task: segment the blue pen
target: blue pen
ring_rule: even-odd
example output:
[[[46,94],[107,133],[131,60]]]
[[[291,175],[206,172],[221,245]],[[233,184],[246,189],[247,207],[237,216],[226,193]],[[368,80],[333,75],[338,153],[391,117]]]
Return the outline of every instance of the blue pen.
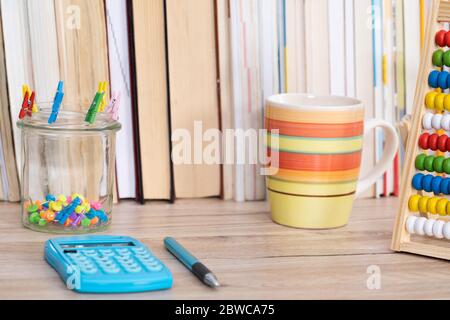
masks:
[[[171,253],[191,271],[197,277],[205,284],[211,287],[219,287],[220,285],[215,275],[204,265],[195,257],[190,253],[180,244],[172,237],[166,237],[164,240],[165,248]]]

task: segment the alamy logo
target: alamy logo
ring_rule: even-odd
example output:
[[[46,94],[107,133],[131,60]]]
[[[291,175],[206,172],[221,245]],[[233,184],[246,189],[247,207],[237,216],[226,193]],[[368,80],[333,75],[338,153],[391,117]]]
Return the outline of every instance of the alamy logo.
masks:
[[[366,273],[370,276],[367,278],[366,285],[369,290],[377,290],[381,289],[381,268],[376,265],[372,265],[367,268]]]
[[[260,175],[270,176],[277,174],[279,167],[279,130],[271,130],[269,134],[266,129],[227,129],[222,133],[219,129],[211,128],[203,131],[203,125],[201,121],[194,121],[193,137],[190,130],[184,129],[177,129],[173,131],[171,139],[173,143],[172,154],[172,160],[175,165],[208,164],[206,165],[221,164],[227,164],[243,165],[247,164],[260,166]],[[270,149],[270,155],[268,155],[267,149]]]

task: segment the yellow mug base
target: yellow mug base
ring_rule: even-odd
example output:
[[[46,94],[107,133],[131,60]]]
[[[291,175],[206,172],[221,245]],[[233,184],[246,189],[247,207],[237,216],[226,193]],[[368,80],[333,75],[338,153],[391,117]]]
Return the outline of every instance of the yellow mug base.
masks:
[[[336,228],[344,226],[348,223],[354,200],[354,194],[334,197],[321,197],[297,196],[280,193],[268,190],[268,195],[271,211],[272,220],[277,223],[283,225],[296,228],[311,229],[327,229]]]

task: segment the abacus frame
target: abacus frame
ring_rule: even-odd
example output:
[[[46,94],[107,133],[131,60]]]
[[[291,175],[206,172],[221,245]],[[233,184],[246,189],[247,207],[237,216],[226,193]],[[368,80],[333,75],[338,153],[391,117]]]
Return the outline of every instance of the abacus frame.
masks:
[[[421,152],[417,143],[421,133],[422,121],[425,111],[425,96],[429,92],[428,79],[428,75],[430,71],[435,69],[432,63],[432,59],[433,49],[435,45],[435,33],[444,27],[441,24],[450,22],[450,2],[447,0],[432,0],[427,20],[423,52],[421,59],[417,81],[413,109],[411,130],[408,137],[402,180],[400,198],[400,204],[395,224],[391,247],[394,251],[406,252],[438,258],[450,260],[450,248],[413,241],[405,226],[406,221],[411,214],[408,207],[409,197],[418,192],[411,187],[412,178],[415,173],[415,156]]]

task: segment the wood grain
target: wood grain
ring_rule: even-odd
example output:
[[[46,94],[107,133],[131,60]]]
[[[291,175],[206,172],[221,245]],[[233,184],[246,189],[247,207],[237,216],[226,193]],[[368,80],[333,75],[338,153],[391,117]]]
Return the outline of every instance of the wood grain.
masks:
[[[114,220],[110,230],[106,234],[129,235],[142,240],[172,271],[174,278],[174,287],[166,291],[122,295],[99,295],[77,294],[66,289],[56,272],[47,265],[43,258],[43,243],[53,235],[29,231],[21,226],[18,205],[0,204],[2,215],[0,222],[0,299],[366,299],[450,299],[450,292],[445,284],[450,274],[447,261],[392,252],[389,247],[393,222],[398,201],[393,198],[378,200],[360,200],[356,202],[350,222],[346,227],[333,230],[302,230],[283,227],[271,222],[266,202],[238,203],[210,199],[202,200],[181,200],[173,205],[161,202],[153,202],[144,206],[137,205],[133,202],[124,201],[113,209]],[[176,238],[216,273],[224,286],[214,292],[203,285],[164,249],[162,239],[169,235]],[[366,269],[373,264],[381,268],[381,288],[377,290],[368,290],[366,283],[369,276]]]
[[[192,150],[191,154],[193,160],[191,164],[174,164],[175,193],[177,198],[190,198],[216,196],[220,195],[220,165],[214,164],[194,163],[194,121],[201,121],[203,132],[211,128],[219,129],[219,113],[216,64],[215,17],[213,0],[198,0],[189,2],[182,0],[167,0],[167,32],[169,56],[170,105],[171,109],[172,132],[178,129],[187,130],[192,134]]]
[[[109,81],[107,35],[104,0],[55,0],[55,6],[59,62],[61,79],[64,83],[64,94],[63,106],[64,110],[87,111],[97,89],[99,81]],[[88,181],[76,178],[71,180],[70,187],[75,192],[81,193],[92,199],[98,198],[101,175],[103,166],[102,157],[94,150],[99,150],[103,147],[100,139],[86,139],[80,138],[78,143],[72,143],[64,155],[67,155],[67,163],[73,168],[77,168],[81,171],[79,176],[84,176]],[[80,165],[80,159],[72,155],[80,154],[82,163],[88,163],[89,165]],[[109,87],[105,95],[109,96]]]
[[[164,17],[163,0],[150,1],[146,0],[133,0],[134,39],[135,47],[137,94],[139,119],[141,163],[143,189],[144,199],[170,199],[170,163],[167,86]]]
[[[18,173],[15,158],[13,134],[12,126],[15,126],[11,122],[10,111],[10,107],[8,95],[6,66],[5,59],[3,35],[2,22],[2,18],[0,15],[0,134],[1,146],[3,150],[3,155],[5,163],[7,176],[3,178],[8,180],[8,190],[6,195],[6,190],[2,190],[3,195],[3,199],[11,201],[20,201],[20,196]]]

